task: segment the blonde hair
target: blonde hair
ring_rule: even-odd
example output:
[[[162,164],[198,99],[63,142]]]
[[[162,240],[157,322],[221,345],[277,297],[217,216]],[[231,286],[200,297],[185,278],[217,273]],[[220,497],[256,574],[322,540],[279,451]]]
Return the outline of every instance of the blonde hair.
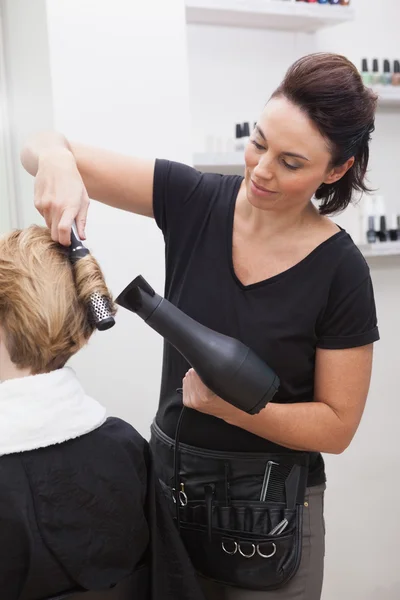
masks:
[[[116,308],[99,265],[91,254],[71,265],[68,254],[68,249],[53,241],[49,229],[34,225],[22,230],[16,230],[0,239],[0,324],[5,334],[5,344],[13,363],[19,368],[29,368],[33,374],[45,373],[63,367],[70,357],[86,344],[95,328],[90,316],[88,305],[89,297],[96,291],[108,300],[111,313],[115,314]]]

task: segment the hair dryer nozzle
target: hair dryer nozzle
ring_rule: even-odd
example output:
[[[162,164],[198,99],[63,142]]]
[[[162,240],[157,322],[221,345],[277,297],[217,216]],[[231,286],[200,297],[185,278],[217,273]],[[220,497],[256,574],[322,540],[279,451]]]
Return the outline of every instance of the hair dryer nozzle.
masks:
[[[145,320],[147,320],[157,307],[162,300],[162,299],[153,289],[141,275],[138,275],[119,295],[114,302],[130,311],[136,313]]]

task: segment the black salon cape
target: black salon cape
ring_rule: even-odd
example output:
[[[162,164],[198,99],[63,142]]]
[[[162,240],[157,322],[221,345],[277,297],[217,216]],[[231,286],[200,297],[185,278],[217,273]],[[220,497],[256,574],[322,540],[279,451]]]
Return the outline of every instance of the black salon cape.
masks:
[[[125,578],[145,563],[150,567],[150,592],[145,598],[136,596],[131,600],[204,600],[194,572],[153,472],[152,461],[148,444],[130,425],[116,418],[109,418],[101,427],[81,437],[45,448],[0,456],[0,600],[39,600],[70,589],[101,589],[109,587]]]

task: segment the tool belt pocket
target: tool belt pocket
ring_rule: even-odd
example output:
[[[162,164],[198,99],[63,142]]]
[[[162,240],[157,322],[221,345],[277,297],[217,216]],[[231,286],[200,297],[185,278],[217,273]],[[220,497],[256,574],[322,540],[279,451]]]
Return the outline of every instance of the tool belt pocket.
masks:
[[[181,519],[181,535],[195,568],[201,575],[224,584],[251,590],[267,591],[279,588],[290,580],[298,570],[302,547],[302,504],[291,509],[266,503],[236,502],[230,506],[222,506],[216,505],[212,507],[211,522],[207,502],[190,504],[180,507]]]
[[[303,533],[303,513],[308,473],[309,457],[307,453],[264,454],[256,453],[221,452],[202,449],[179,443],[179,453],[177,447],[154,423],[152,429],[151,447],[156,460],[158,478],[191,560],[197,572],[205,577],[223,584],[250,590],[268,591],[283,587],[296,573],[301,561]]]

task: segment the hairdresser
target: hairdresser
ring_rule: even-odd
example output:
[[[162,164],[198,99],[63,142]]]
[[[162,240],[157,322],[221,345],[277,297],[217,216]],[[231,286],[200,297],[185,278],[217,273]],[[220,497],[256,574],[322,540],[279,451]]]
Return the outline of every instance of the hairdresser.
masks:
[[[36,206],[51,229],[53,239],[69,246],[71,225],[76,217],[80,236],[84,236],[89,197],[118,208],[154,218],[166,242],[166,297],[202,324],[240,340],[257,352],[280,377],[281,385],[273,401],[257,415],[246,414],[212,394],[176,350],[165,344],[160,403],[152,430],[152,446],[168,502],[181,504],[181,532],[208,599],[236,600],[319,600],[323,581],[324,535],[323,502],[326,478],[322,453],[339,454],[347,449],[359,425],[369,389],[374,342],[379,339],[373,289],[368,266],[349,235],[330,218],[348,206],[355,192],[366,191],[370,136],[374,128],[376,97],[365,87],[355,66],[341,55],[317,54],[303,57],[292,66],[263,109],[245,151],[245,167],[243,177],[201,173],[186,165],[159,159],[152,161],[118,155],[67,140],[60,134],[41,134],[28,141],[22,152],[22,164],[36,179]],[[174,443],[179,421],[181,489],[173,491]],[[184,405],[189,408],[181,422],[182,388]]]

